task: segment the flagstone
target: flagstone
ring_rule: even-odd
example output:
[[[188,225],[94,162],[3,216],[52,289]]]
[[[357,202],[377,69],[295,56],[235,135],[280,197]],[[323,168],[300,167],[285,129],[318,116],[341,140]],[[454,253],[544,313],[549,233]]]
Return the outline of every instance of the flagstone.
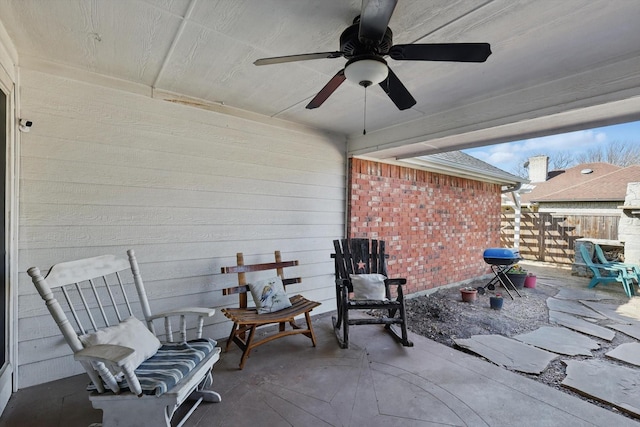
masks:
[[[548,365],[558,355],[515,340],[499,335],[475,335],[468,339],[454,339],[455,344],[482,356],[499,366],[521,372],[535,374],[540,374]]]
[[[629,324],[635,322],[640,321],[640,307],[638,304],[639,299],[633,299],[623,303],[613,304],[588,301],[581,300],[580,303],[596,311],[610,319],[622,323]]]
[[[634,342],[629,343],[625,343],[618,346],[614,349],[606,353],[606,356],[625,362],[638,366],[640,366],[640,343]]]
[[[612,324],[606,326],[609,328],[614,329],[636,339],[640,340],[640,322],[636,322],[629,324]]]
[[[583,395],[611,405],[636,417],[640,416],[640,370],[597,360],[562,360],[566,365],[566,376],[561,384]]]
[[[553,310],[549,310],[549,318],[550,322],[555,323],[576,331],[603,339],[611,342],[615,336],[615,332],[607,328],[590,322],[570,314]],[[640,327],[637,332],[640,334]]]
[[[587,289],[565,288],[561,288],[558,293],[553,297],[559,299],[564,299],[577,301],[578,300],[594,300],[596,301],[609,298],[607,294],[602,292],[595,289]]]
[[[595,341],[588,337],[579,333],[563,327],[553,327],[545,326],[529,333],[517,335],[512,338],[542,349],[565,355],[579,355],[592,356],[591,350],[599,349],[599,344]]]
[[[562,300],[551,297],[546,300],[547,307],[551,310],[587,317],[595,319],[605,319],[605,316],[587,307],[579,302],[570,300]]]

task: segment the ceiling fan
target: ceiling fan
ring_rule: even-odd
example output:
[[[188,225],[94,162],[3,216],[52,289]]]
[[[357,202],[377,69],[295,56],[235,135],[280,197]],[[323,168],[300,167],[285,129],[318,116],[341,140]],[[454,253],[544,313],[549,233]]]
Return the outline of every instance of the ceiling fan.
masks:
[[[254,65],[266,65],[316,59],[346,57],[347,63],[320,91],[305,108],[312,109],[320,107],[333,92],[347,79],[355,82],[364,87],[379,84],[389,97],[400,110],[405,110],[415,105],[416,101],[396,75],[388,66],[384,58],[387,55],[395,60],[426,61],[484,62],[491,53],[490,45],[486,43],[411,44],[392,45],[392,32],[388,25],[398,0],[362,0],[361,13],[354,20],[353,24],[344,30],[340,37],[340,50],[332,52],[321,52],[266,58],[255,60]]]

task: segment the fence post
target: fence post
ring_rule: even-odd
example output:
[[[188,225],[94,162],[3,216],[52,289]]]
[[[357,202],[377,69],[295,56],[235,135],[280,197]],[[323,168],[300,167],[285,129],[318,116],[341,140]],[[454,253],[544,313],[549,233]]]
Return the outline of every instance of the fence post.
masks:
[[[545,228],[546,219],[546,215],[542,214],[543,213],[538,213],[537,218],[538,216],[538,257],[537,257],[539,261],[545,261],[545,247],[546,237],[545,233],[546,227]]]

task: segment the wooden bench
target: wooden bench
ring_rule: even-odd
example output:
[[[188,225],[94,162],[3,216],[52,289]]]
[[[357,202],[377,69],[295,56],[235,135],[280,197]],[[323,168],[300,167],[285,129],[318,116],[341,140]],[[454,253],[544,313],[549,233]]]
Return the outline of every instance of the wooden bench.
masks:
[[[316,340],[311,321],[310,312],[321,303],[308,300],[300,295],[290,296],[291,307],[270,313],[259,314],[255,307],[248,307],[247,300],[247,295],[250,291],[246,277],[246,273],[274,270],[277,275],[281,278],[285,287],[290,284],[301,283],[301,278],[285,278],[283,269],[299,265],[298,260],[282,262],[280,251],[275,251],[275,262],[249,265],[245,265],[243,253],[237,253],[237,266],[221,267],[222,274],[236,273],[238,277],[238,286],[222,289],[223,295],[239,294],[239,307],[221,309],[225,316],[233,321],[233,326],[224,351],[228,351],[232,342],[236,343],[243,352],[239,366],[242,370],[252,349],[266,343],[281,337],[297,334],[302,334],[310,338],[314,347],[316,346]],[[256,328],[272,324],[279,324],[279,330],[259,340],[255,340]],[[295,317],[304,314],[307,326],[305,330],[295,322]],[[285,329],[287,322],[293,329]]]

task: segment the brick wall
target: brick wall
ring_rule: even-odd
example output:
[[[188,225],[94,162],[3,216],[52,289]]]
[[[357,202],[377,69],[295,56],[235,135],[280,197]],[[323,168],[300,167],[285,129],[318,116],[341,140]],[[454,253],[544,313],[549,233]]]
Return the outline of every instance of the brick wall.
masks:
[[[348,237],[375,238],[387,241],[388,272],[391,277],[406,277],[408,281],[407,292],[413,293],[452,283],[456,283],[487,274],[490,270],[482,257],[485,248],[500,246],[500,185],[356,158],[351,158],[350,163],[349,184],[350,192]]]

